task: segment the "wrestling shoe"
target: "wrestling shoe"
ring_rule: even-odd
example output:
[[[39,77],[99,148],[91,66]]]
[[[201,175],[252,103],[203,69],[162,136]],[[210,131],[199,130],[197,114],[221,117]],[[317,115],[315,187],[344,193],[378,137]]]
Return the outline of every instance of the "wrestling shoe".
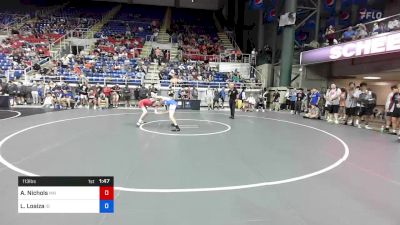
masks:
[[[175,126],[175,128],[170,131],[176,132],[179,132],[180,130],[179,126],[177,126],[179,125]]]

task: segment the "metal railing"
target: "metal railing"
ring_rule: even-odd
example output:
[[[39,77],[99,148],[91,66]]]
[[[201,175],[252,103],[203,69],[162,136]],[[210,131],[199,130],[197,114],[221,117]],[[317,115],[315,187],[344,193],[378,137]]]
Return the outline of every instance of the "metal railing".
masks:
[[[240,48],[237,43],[235,37],[235,35],[233,31],[225,31],[225,33],[232,44],[235,50],[240,50]]]
[[[174,88],[185,87],[207,88],[209,87],[212,88],[220,88],[225,87],[225,89],[230,82],[218,82],[198,81],[176,81],[176,82],[168,80],[162,80],[161,82],[161,86],[166,87],[166,86]],[[241,88],[245,87],[249,89],[261,89],[262,87],[262,83],[246,82],[233,82],[237,88]]]
[[[251,63],[251,54],[242,54],[230,53],[232,54],[225,53],[221,53],[218,55],[214,55],[194,54],[182,52],[182,54],[183,58],[184,58],[196,61],[203,61],[207,60],[210,62],[222,62],[241,63]]]
[[[141,79],[128,79],[109,77],[86,77],[86,78],[89,82],[87,83],[92,84],[103,84],[101,85],[109,84],[128,85],[137,86],[141,84],[142,84]],[[50,82],[50,81],[54,82],[58,82],[62,83],[63,82],[68,83],[75,84],[79,83],[79,79],[78,76],[65,76],[61,75],[53,76],[49,76],[45,75],[47,76],[42,76],[38,79],[34,79],[32,80],[38,81],[42,81],[46,83]]]

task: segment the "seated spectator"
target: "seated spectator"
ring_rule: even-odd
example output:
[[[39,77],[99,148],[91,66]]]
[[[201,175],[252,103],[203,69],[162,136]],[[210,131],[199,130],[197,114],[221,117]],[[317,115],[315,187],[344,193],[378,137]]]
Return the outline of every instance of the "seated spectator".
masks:
[[[394,19],[388,22],[388,30],[391,31],[392,31],[400,29],[400,22],[398,18],[394,18]]]
[[[108,109],[109,107],[109,103],[108,99],[105,95],[104,93],[101,93],[98,99],[98,105],[100,109]]]
[[[371,35],[376,35],[382,33],[381,27],[377,24],[379,23],[374,23]]]
[[[307,113],[303,116],[304,118],[313,119],[320,119],[320,113],[319,108],[315,105],[311,105],[311,107],[308,113]]]
[[[54,104],[55,102],[53,97],[51,93],[50,92],[48,93],[47,94],[44,100],[43,107],[45,108],[49,108],[53,106],[54,106]]]
[[[362,39],[368,36],[367,29],[365,25],[363,24],[358,24],[357,27],[355,39]]]
[[[63,108],[71,108],[71,103],[73,98],[71,93],[66,90],[63,90],[60,100],[60,103]]]
[[[356,33],[355,32],[353,29],[353,27],[349,26],[351,27],[348,27],[347,31],[345,31],[342,35],[342,40],[345,42],[354,40],[355,38]]]

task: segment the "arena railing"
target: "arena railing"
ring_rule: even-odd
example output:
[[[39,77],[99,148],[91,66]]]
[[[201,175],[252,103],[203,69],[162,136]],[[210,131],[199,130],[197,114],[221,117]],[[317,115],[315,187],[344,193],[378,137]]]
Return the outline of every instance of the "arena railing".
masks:
[[[110,77],[86,77],[91,85],[96,84],[103,84],[101,85],[109,84],[128,85],[137,86],[143,83],[141,79],[129,79]],[[42,81],[46,83],[50,82],[50,81],[54,82],[58,82],[62,83],[62,82],[74,84],[78,84],[79,80],[78,76],[68,76],[59,75],[55,76],[41,76],[40,79],[33,79],[36,81]]]
[[[235,50],[240,50],[240,48],[236,41],[234,32],[232,31],[225,31],[225,33],[232,44]]]
[[[250,63],[251,61],[251,54],[238,54],[234,53],[230,54],[226,53],[221,53],[218,55],[210,55],[198,54],[194,54],[182,52],[182,56],[185,58],[196,61],[203,61],[207,60],[210,62],[222,62],[241,63]]]
[[[230,82],[218,82],[198,81],[181,81],[173,82],[169,80],[162,80],[161,82],[161,86],[166,86],[174,88],[178,88],[180,87],[182,88],[187,87],[206,88],[210,87],[211,88],[218,88],[227,87],[227,86]],[[251,89],[258,89],[262,88],[262,84],[261,83],[247,82],[232,82],[233,83],[234,83],[237,88],[241,88],[245,87]]]
[[[383,29],[381,33],[386,33],[391,31],[398,30],[400,29],[400,27],[399,27],[395,29],[391,30],[387,27],[389,22],[397,19],[400,24],[400,14],[395,14],[397,15],[394,15],[383,18],[368,22],[364,23],[361,23],[354,26],[352,26],[354,31],[356,31],[360,25],[361,24],[365,26],[366,28],[367,34],[365,38],[371,36],[377,35],[378,33],[373,32],[374,24],[378,24],[378,26],[383,25]],[[333,35],[334,37],[339,43],[342,42],[342,37],[343,33],[347,31],[348,27],[347,28],[341,29],[334,32]],[[323,44],[326,44],[326,35],[324,32],[323,36],[324,40]],[[364,38],[359,38],[362,39]]]
[[[25,83],[26,82],[28,82],[28,76],[27,76],[29,72],[33,71],[33,66],[28,66],[27,68],[18,70],[6,70],[4,74],[4,78],[5,76],[7,83],[10,79],[10,77],[14,77],[16,72],[19,72],[22,78],[23,75]],[[47,57],[38,62],[39,65],[42,65],[48,62],[49,61],[49,57]]]

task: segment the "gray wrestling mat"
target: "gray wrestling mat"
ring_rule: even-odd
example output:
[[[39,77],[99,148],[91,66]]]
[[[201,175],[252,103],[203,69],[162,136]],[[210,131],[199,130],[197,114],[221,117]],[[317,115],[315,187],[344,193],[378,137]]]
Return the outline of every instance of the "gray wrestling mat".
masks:
[[[0,121],[0,152],[3,160],[11,164],[12,168],[0,163],[0,225],[11,225],[71,225],[111,224],[116,225],[264,225],[336,225],[340,224],[359,225],[398,225],[400,221],[400,145],[393,136],[356,128],[330,124],[320,121],[308,120],[282,113],[237,113],[236,120],[229,120],[228,112],[180,111],[175,115],[183,131],[178,133],[172,132],[167,116],[150,114],[146,119],[147,123],[138,128],[136,123],[141,111],[129,110],[93,111],[80,109],[31,115]],[[115,214],[17,214],[17,177],[22,175],[21,171],[38,175],[57,176],[115,176]],[[16,114],[7,112],[10,117]]]

